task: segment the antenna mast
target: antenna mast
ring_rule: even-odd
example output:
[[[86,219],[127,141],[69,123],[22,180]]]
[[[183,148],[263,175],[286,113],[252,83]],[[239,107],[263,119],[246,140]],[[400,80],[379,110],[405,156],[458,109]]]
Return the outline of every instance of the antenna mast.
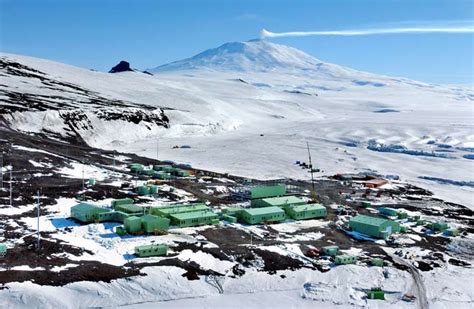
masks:
[[[309,165],[311,176],[312,190],[312,194],[315,195],[315,188],[313,172],[313,168],[311,156],[309,145],[308,141],[307,143],[307,147],[309,160]]]

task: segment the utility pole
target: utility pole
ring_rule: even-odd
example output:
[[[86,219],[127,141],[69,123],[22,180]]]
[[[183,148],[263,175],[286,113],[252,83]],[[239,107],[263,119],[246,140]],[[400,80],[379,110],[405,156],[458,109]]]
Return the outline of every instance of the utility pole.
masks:
[[[12,207],[12,182],[13,184],[12,173],[13,167],[11,164],[10,169],[10,194],[9,198],[10,202],[10,207]]]
[[[157,138],[157,146],[156,151],[157,157],[157,161],[159,161],[159,141]]]
[[[315,192],[315,188],[313,172],[313,168],[311,156],[309,145],[308,141],[307,143],[307,147],[309,159],[309,165],[311,176],[312,190],[312,194],[315,198],[316,193]]]
[[[0,190],[3,189],[3,151],[0,156]]]
[[[40,215],[40,202],[39,189],[37,192],[37,247],[38,253],[40,250]]]

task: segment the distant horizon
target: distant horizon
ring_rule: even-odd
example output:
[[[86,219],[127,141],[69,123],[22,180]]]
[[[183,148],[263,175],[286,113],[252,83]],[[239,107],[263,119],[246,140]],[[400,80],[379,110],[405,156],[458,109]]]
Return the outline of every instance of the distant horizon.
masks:
[[[427,4],[424,0],[405,1],[389,0],[385,1],[361,0],[356,4],[348,0],[326,1],[277,1],[270,5],[265,1],[242,0],[237,2],[206,0],[196,1],[182,0],[176,1],[128,0],[72,0],[66,1],[0,0],[0,51],[46,59],[81,67],[106,72],[121,60],[129,61],[132,66],[143,70],[194,56],[201,52],[228,42],[238,42],[259,39],[261,29],[268,29],[277,33],[343,32],[347,29],[370,29],[422,27],[445,28],[460,22],[474,26],[474,2],[462,0],[433,0]],[[358,70],[389,76],[401,76],[414,80],[435,84],[474,85],[474,35],[470,33],[397,33],[388,35],[344,36],[320,36],[280,37],[272,38],[270,42],[290,46],[303,51],[318,59]]]

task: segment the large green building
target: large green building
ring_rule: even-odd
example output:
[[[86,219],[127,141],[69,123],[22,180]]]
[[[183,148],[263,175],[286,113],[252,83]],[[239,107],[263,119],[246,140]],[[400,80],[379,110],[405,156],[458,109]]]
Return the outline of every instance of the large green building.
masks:
[[[251,199],[258,199],[271,197],[275,197],[282,196],[286,194],[286,186],[281,184],[280,185],[266,186],[259,186],[255,187],[250,190],[250,195]]]
[[[164,231],[168,230],[170,222],[170,219],[157,216],[150,215],[146,215],[141,218],[141,222],[143,230],[147,233],[151,233]]]
[[[116,199],[112,200],[111,204],[112,208],[116,209],[115,208],[116,206],[121,205],[133,204],[134,202],[134,200],[130,198],[123,198],[121,199]]]
[[[251,208],[247,209],[243,209],[241,215],[242,219],[249,224],[256,224],[264,222],[277,222],[284,221],[286,218],[285,212],[279,207],[269,206],[271,207]]]
[[[378,238],[386,239],[393,233],[398,233],[400,230],[400,226],[398,222],[393,221],[382,218],[363,215],[358,215],[358,216],[351,218],[349,222],[349,225],[352,230],[370,236]]]
[[[89,223],[94,222],[99,220],[99,214],[111,213],[110,212],[110,210],[101,207],[86,203],[80,203],[70,208],[72,209],[71,210],[71,217],[81,222],[85,223]]]
[[[254,207],[268,207],[272,206],[277,207],[282,207],[282,208],[290,206],[301,205],[306,203],[305,201],[295,196],[282,196],[280,197],[272,197],[268,198],[256,199],[251,200],[251,206]]]
[[[132,216],[129,217],[124,220],[124,222],[125,230],[130,234],[134,234],[138,233],[142,231],[142,222],[140,217]]]
[[[185,212],[170,214],[171,223],[180,227],[186,227],[203,225],[214,224],[218,224],[219,222],[218,215],[211,211],[207,210],[199,210],[201,211]]]
[[[291,218],[295,220],[300,220],[316,218],[321,218],[326,217],[327,211],[325,207],[320,204],[303,204],[305,205],[300,205],[285,207],[285,211],[287,215]]]
[[[209,206],[208,208],[205,204],[199,203],[197,204],[186,204],[174,205],[162,207],[152,207],[150,212],[154,215],[164,216],[165,217],[170,217],[170,215],[179,213],[183,213],[201,211],[205,211],[209,210]]]

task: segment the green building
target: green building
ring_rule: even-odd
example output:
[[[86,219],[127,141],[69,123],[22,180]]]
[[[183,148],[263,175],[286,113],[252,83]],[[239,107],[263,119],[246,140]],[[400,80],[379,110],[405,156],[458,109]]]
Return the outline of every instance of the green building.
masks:
[[[240,219],[242,215],[243,208],[239,207],[230,207],[222,210],[223,213],[227,215],[235,217],[238,219]]]
[[[168,173],[172,171],[173,169],[174,168],[170,165],[156,165],[152,168],[154,168],[154,170],[159,171],[168,172]]]
[[[373,266],[383,267],[384,266],[384,262],[383,259],[379,258],[373,258],[370,260],[370,264]]]
[[[393,233],[398,233],[400,230],[400,224],[394,221],[382,218],[363,215],[358,215],[358,216],[351,218],[349,222],[349,225],[352,230],[370,236],[378,238],[386,239]]]
[[[266,186],[258,186],[251,189],[250,192],[251,199],[258,199],[271,197],[275,197],[282,196],[286,194],[286,186],[281,184],[280,185]]]
[[[134,173],[140,173],[143,169],[144,171],[144,165],[137,163],[133,163],[129,165],[130,171]]]
[[[251,208],[247,209],[243,209],[242,214],[242,218],[246,223],[251,224],[256,224],[264,222],[277,222],[284,221],[286,218],[285,212],[279,207],[269,206],[271,207]]]
[[[229,215],[225,214],[222,216],[222,220],[224,220],[230,223],[236,223],[237,221],[237,217],[236,217]]]
[[[153,174],[153,178],[157,179],[166,180],[170,179],[171,178],[171,174],[167,172],[163,171],[157,171]]]
[[[397,213],[398,219],[407,219],[408,217],[408,213],[404,212],[405,211],[401,211]]]
[[[109,210],[101,207],[86,203],[80,203],[70,208],[72,209],[71,210],[71,217],[81,222],[86,223],[90,223],[99,220],[99,214],[103,214],[108,213],[111,211]]]
[[[111,207],[115,209],[116,206],[120,205],[124,205],[133,204],[134,202],[134,200],[130,198],[124,198],[122,199],[118,199],[112,200],[111,205]]]
[[[199,211],[188,212],[176,213],[170,214],[171,223],[180,227],[187,227],[203,225],[214,224],[219,224],[218,215],[211,211],[207,210],[201,210]]]
[[[134,234],[138,233],[142,231],[142,226],[141,217],[131,216],[127,218],[124,221],[125,230],[130,234]]]
[[[0,243],[0,257],[4,257],[6,255],[7,251],[7,246],[4,244]]]
[[[355,264],[357,261],[357,257],[352,255],[337,255],[335,258],[335,262],[337,265],[350,264]]]
[[[432,223],[430,227],[433,231],[440,231],[442,232],[448,229],[449,227],[447,223],[443,221],[437,221],[433,223]]]
[[[307,203],[303,200],[295,196],[284,196],[280,197],[274,197],[259,199],[255,199],[251,200],[251,206],[254,207],[268,207],[272,206],[277,207],[282,207],[282,208],[290,206],[301,205],[305,204]]]
[[[147,185],[143,185],[138,187],[137,186],[137,191],[138,195],[149,195],[150,193],[150,187],[146,186]]]
[[[381,290],[381,288],[372,288],[371,290],[367,292],[367,298],[369,299],[373,299],[384,300],[384,291]]]
[[[378,209],[379,213],[385,216],[396,216],[398,215],[398,211],[396,209],[385,207],[381,207],[379,208]]]
[[[325,207],[320,204],[306,204],[302,205],[298,205],[291,207],[285,207],[285,211],[287,215],[291,218],[296,220],[300,220],[316,218],[322,218],[326,216],[327,215],[327,211]]]
[[[170,219],[157,216],[150,215],[146,215],[141,218],[141,220],[142,226],[144,231],[147,233],[154,233],[158,232],[167,231],[169,228],[170,223]]]
[[[322,251],[324,255],[331,256],[336,256],[339,250],[339,247],[337,246],[324,246],[326,247],[322,247]]]
[[[162,256],[166,255],[168,250],[168,246],[163,244],[158,244],[156,245],[147,245],[139,246],[135,247],[135,254],[139,257],[161,256]]]
[[[117,205],[115,208],[116,211],[118,211],[130,214],[143,214],[144,210],[144,208],[133,204],[120,204],[122,205]]]
[[[206,205],[201,203],[196,203],[198,204],[186,204],[174,205],[162,207],[153,207],[151,210],[151,214],[160,216],[169,217],[173,214],[182,213],[201,211],[207,211],[210,209]]]

